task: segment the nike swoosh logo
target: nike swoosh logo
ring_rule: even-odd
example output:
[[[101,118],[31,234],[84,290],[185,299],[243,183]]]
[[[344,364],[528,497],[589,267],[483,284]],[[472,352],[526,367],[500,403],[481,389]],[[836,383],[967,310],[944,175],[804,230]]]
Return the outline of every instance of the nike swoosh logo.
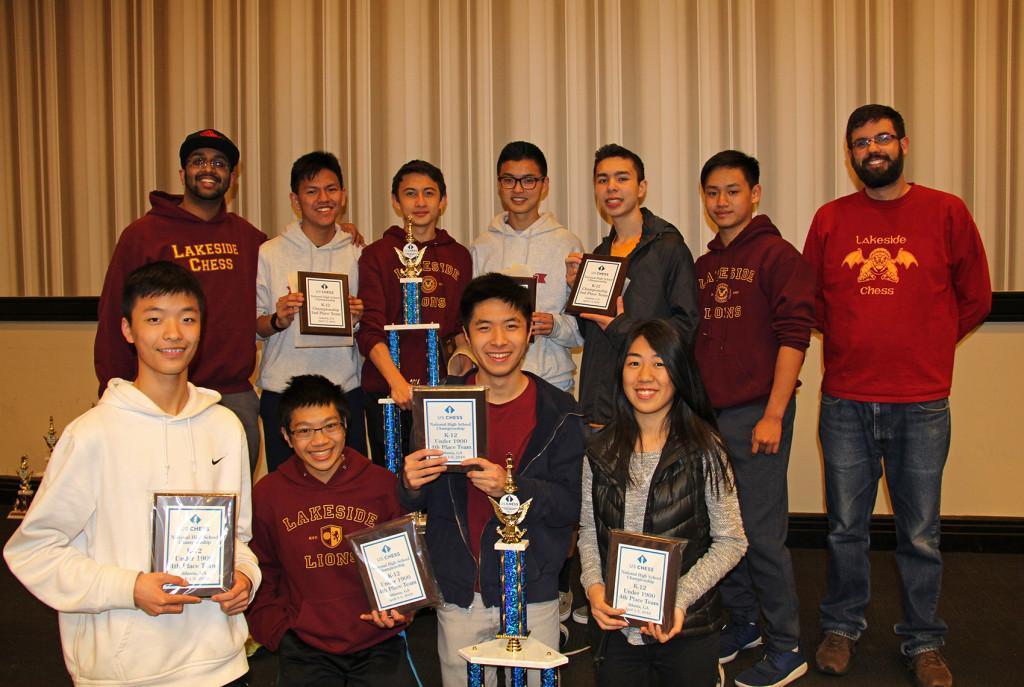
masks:
[[[216,465],[223,460],[226,456],[223,456],[215,460],[211,460],[213,466],[214,465],[215,466]]]

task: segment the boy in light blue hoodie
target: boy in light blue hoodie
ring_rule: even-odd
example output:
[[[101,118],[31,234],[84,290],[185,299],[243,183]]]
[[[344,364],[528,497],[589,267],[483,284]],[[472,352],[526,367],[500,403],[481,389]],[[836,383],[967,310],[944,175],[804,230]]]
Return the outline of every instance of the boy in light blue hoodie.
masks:
[[[304,300],[295,279],[298,270],[347,274],[351,295],[358,292],[358,261],[361,251],[354,241],[352,228],[339,226],[336,221],[345,208],[346,196],[341,168],[336,156],[328,152],[317,151],[305,154],[296,160],[291,171],[291,202],[300,219],[289,224],[283,233],[262,245],[258,255],[256,333],[264,339],[258,383],[261,388],[260,413],[263,422],[267,467],[270,473],[292,454],[282,438],[278,413],[279,398],[293,376],[318,373],[343,388],[350,412],[347,445],[366,455],[366,445],[362,390],[360,384],[362,360],[352,338],[301,335],[296,316]],[[363,300],[349,295],[352,320],[357,324],[363,312]]]
[[[561,224],[551,211],[541,213],[540,206],[548,191],[547,163],[544,154],[534,143],[515,141],[503,147],[497,162],[497,189],[503,209],[470,246],[474,276],[494,272],[520,277],[537,277],[537,301],[532,323],[534,337],[526,356],[523,369],[532,372],[562,390],[572,393],[574,386],[575,364],[572,358],[572,349],[583,345],[574,316],[564,315],[563,310],[568,294],[568,288],[563,278],[565,254],[583,251],[581,240]]]

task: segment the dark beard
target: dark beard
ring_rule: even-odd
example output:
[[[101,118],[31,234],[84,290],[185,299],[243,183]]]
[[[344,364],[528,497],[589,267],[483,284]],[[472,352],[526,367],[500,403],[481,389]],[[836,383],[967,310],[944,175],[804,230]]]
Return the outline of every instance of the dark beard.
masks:
[[[186,177],[185,189],[188,194],[193,198],[200,201],[212,201],[222,199],[227,192],[229,185],[218,179],[220,183],[216,188],[209,192],[200,190],[197,175],[190,178]]]
[[[851,158],[851,165],[859,179],[869,188],[881,188],[891,185],[901,177],[903,170],[903,152],[900,146],[895,161],[882,154],[875,154],[866,158],[860,165]],[[866,166],[869,161],[876,158],[889,159],[889,164],[884,168],[877,170],[871,169]]]

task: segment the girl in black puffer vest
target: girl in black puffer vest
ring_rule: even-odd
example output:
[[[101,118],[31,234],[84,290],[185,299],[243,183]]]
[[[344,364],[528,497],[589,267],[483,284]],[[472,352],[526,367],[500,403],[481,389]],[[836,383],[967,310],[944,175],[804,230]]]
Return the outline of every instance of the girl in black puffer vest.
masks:
[[[690,351],[676,329],[663,320],[639,323],[629,334],[618,365],[613,421],[590,440],[584,470],[579,549],[583,568],[582,581],[590,602],[592,620],[601,631],[595,654],[598,685],[648,685],[665,684],[712,687],[718,679],[718,637],[722,622],[716,583],[742,558],[746,545],[730,470],[709,403]],[[606,604],[604,572],[607,563],[609,534],[612,528],[686,539],[672,627],[648,623],[645,627],[625,629],[624,611]]]

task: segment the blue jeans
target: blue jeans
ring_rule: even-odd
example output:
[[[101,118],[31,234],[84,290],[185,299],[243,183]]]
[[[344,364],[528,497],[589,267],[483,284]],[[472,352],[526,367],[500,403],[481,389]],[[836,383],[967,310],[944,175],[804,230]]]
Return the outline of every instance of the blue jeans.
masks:
[[[819,433],[824,455],[826,498],[829,526],[828,544],[829,560],[828,588],[821,605],[821,628],[857,640],[866,628],[865,612],[870,597],[869,528],[883,462],[894,515],[897,538],[896,560],[901,579],[903,619],[893,630],[902,637],[901,651],[906,657],[943,646],[947,625],[937,616],[942,574],[942,560],[939,548],[941,481],[950,443],[950,416],[948,399],[906,404],[850,401],[822,394],[819,424]]]

